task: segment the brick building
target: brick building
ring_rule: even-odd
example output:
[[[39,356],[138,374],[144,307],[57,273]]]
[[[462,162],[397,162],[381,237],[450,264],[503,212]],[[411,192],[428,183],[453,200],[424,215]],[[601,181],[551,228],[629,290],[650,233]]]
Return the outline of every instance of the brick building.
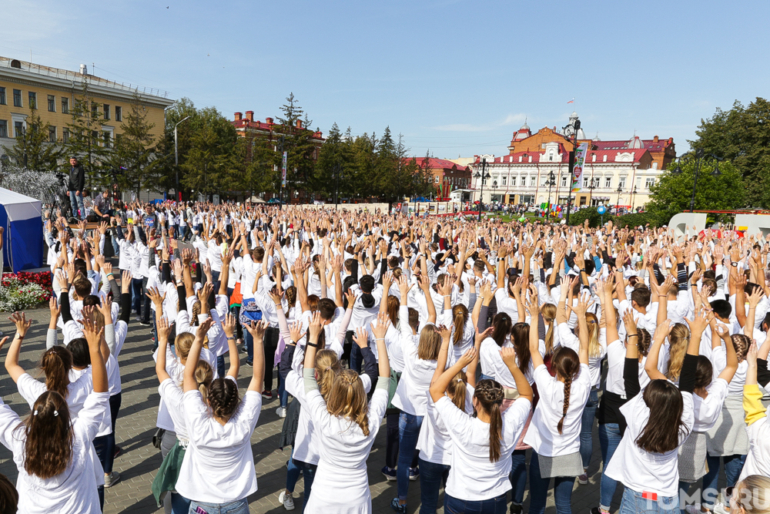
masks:
[[[460,165],[447,159],[433,158],[428,159],[424,157],[414,159],[419,167],[424,170],[426,169],[431,176],[436,190],[435,197],[448,197],[450,191],[457,189],[464,189],[469,187],[471,183],[471,167]]]

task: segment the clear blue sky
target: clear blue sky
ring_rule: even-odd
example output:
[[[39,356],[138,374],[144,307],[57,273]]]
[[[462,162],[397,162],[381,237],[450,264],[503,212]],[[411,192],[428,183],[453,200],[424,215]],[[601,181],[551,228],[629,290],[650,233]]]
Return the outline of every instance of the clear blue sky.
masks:
[[[391,131],[403,134],[412,154],[451,158],[485,153],[504,154],[513,132],[527,118],[532,129],[565,125],[574,106],[588,135],[606,140],[631,138],[635,130],[640,137],[674,137],[679,154],[685,151],[701,118],[711,117],[717,107],[730,108],[736,98],[746,104],[758,96],[767,97],[770,72],[766,23],[770,16],[770,1],[566,2],[458,0],[314,1],[267,1],[129,0],[113,1],[1,0],[0,54],[48,65],[77,71],[79,63],[96,64],[96,74],[114,80],[168,90],[172,98],[190,97],[198,107],[214,106],[231,120],[234,112],[253,110],[257,119],[276,115],[285,98],[292,91],[317,127],[326,133],[334,122],[357,133]]]

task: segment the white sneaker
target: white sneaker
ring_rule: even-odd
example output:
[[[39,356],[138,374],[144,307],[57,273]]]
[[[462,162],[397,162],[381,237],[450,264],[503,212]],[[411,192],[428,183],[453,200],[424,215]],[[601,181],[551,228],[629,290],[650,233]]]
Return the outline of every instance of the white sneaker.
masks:
[[[279,406],[276,410],[277,415],[281,418],[285,418],[286,416],[286,408],[280,407]]]
[[[292,495],[287,495],[285,490],[279,494],[279,502],[281,502],[286,510],[294,510],[295,507]]]

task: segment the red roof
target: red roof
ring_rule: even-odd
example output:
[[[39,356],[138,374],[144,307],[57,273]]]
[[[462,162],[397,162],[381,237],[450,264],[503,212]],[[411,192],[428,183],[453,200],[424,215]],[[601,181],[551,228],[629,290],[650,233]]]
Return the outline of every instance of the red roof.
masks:
[[[673,143],[673,138],[667,139],[659,139],[656,142],[654,139],[646,140],[641,140],[644,148],[653,152],[659,152],[664,150]],[[621,140],[619,141],[592,141],[593,145],[597,147],[598,150],[608,150],[610,149],[615,150],[626,149],[630,141],[631,140]]]
[[[496,157],[488,164],[505,164],[509,163],[514,164],[525,164],[530,163],[529,157],[532,158],[531,163],[569,163],[569,155],[563,145],[559,144],[559,152],[553,161],[547,160],[545,152],[517,152],[511,155],[505,155],[500,157]],[[648,150],[644,149],[601,150],[588,151],[587,163],[596,162],[604,162],[604,155],[608,156],[606,162],[615,162],[619,154],[624,154],[633,153],[633,159],[631,162],[637,163]],[[593,161],[593,155],[596,155],[596,161]],[[518,160],[521,156],[521,162]],[[480,162],[479,158],[476,163]]]
[[[449,160],[437,158],[430,158],[428,165],[428,169],[452,169],[454,166],[458,170],[462,171],[468,168],[467,166],[462,166]],[[425,157],[418,157],[414,158],[418,166],[422,168],[424,167]]]

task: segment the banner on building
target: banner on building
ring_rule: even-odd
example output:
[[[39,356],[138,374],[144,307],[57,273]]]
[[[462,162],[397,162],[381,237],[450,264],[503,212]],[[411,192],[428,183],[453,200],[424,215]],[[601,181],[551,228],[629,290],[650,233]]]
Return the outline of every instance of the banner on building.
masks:
[[[581,191],[583,186],[583,168],[588,149],[588,143],[582,143],[577,149],[575,153],[575,161],[573,171],[573,180],[571,190],[573,193]]]
[[[286,187],[287,165],[287,152],[285,151],[283,152],[282,163],[282,187]]]

